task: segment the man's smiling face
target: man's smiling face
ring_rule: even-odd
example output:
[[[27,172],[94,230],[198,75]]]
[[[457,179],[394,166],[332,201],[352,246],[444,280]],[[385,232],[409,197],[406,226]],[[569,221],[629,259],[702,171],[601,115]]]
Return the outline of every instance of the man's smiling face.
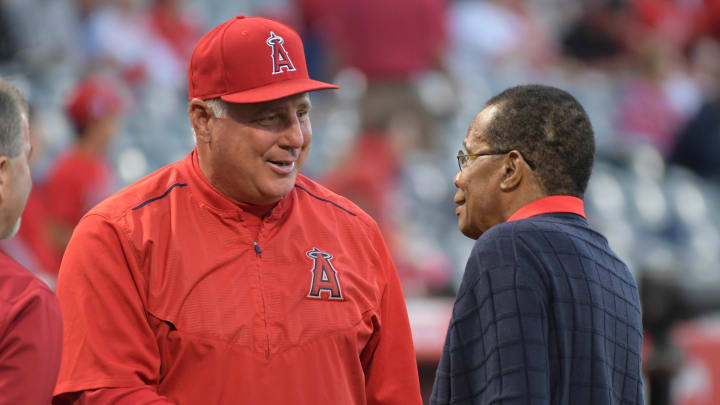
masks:
[[[297,174],[308,154],[312,137],[312,131],[309,115],[311,104],[307,92],[268,102],[247,104],[228,103],[228,113],[226,117],[216,118],[211,132],[209,146],[211,173],[208,180],[221,192],[237,201],[251,204],[264,205],[275,203],[293,190]]]

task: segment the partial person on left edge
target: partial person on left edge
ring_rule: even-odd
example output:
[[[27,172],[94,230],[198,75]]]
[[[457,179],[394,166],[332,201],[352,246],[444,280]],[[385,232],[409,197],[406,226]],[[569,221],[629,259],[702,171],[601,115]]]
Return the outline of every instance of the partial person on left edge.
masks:
[[[40,280],[5,253],[0,252],[0,405],[44,405],[50,402],[58,374],[62,349],[62,320],[58,301],[52,291]],[[21,216],[28,198],[32,184],[28,161],[31,153],[27,104],[23,97],[12,85],[0,78],[0,239],[12,238],[19,229]]]

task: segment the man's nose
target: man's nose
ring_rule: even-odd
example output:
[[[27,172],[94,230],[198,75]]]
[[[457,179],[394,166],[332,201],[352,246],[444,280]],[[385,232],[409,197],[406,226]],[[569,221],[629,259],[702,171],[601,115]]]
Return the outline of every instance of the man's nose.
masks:
[[[461,186],[461,179],[462,171],[458,171],[454,179],[454,185],[458,188],[462,187]]]
[[[297,149],[302,147],[304,143],[303,129],[303,125],[299,118],[295,118],[290,121],[288,126],[284,129],[283,134],[281,138],[280,146],[290,148]]]

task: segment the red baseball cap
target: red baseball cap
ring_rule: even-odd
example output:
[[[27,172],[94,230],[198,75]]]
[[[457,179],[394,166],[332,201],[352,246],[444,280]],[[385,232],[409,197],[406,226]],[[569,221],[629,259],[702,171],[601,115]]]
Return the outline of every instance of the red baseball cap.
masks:
[[[78,130],[82,131],[92,122],[103,118],[107,116],[121,114],[124,109],[124,101],[120,89],[114,86],[110,81],[97,77],[89,77],[80,81],[69,95],[66,106],[66,112],[73,123]]]
[[[192,53],[188,74],[189,99],[198,98],[204,100],[218,97],[225,101],[233,103],[254,103],[273,100],[309,91],[324,89],[337,89],[339,86],[310,79],[308,74],[302,41],[297,33],[288,26],[268,18],[238,16],[216,27],[201,38]]]

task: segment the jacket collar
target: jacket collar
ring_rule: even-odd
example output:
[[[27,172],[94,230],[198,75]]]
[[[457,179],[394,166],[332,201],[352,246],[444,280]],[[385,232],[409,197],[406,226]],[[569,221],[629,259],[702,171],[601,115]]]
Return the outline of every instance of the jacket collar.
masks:
[[[567,195],[555,195],[541,198],[524,206],[519,209],[508,218],[507,222],[519,220],[539,215],[551,213],[572,213],[580,216],[586,219],[584,208],[584,203],[582,199]]]

